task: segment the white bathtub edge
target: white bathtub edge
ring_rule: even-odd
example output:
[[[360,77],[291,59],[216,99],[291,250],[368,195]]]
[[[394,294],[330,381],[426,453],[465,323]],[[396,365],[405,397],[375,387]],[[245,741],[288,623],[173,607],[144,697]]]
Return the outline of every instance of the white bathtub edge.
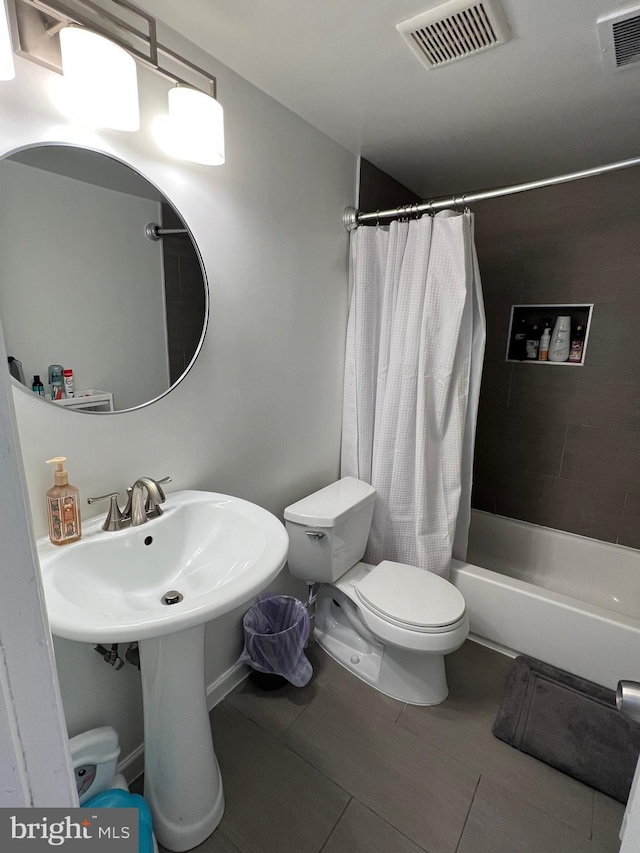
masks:
[[[529,655],[614,690],[619,679],[640,680],[640,620],[604,609],[471,564],[454,561],[450,579],[465,598],[470,621],[470,631],[476,640],[506,653]]]

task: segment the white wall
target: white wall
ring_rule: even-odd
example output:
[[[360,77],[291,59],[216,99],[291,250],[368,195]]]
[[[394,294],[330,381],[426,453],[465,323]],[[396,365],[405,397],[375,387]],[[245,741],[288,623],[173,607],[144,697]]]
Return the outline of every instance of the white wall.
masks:
[[[59,80],[53,73],[18,58],[16,80],[0,84],[0,154],[42,141],[74,142],[111,153],[134,166],[161,189],[190,225],[202,253],[211,292],[210,325],[202,352],[188,376],[164,399],[140,411],[97,417],[53,409],[16,388],[14,396],[35,526],[39,536],[45,533],[44,497],[51,475],[43,460],[59,454],[68,456],[70,477],[84,497],[124,488],[140,475],[173,476],[172,489],[205,488],[247,498],[280,515],[285,506],[338,476],[344,344],[347,303],[347,235],[340,220],[344,206],[355,202],[355,157],[233,73],[178,40],[173,43],[218,75],[219,97],[225,110],[227,163],[219,168],[182,164],[163,156],[148,130],[154,118],[165,110],[167,82],[139,67],[143,130],[136,134],[109,132],[94,134],[69,128],[56,110],[52,92]],[[56,645],[61,687],[71,735],[94,725],[113,724],[119,730],[124,755],[141,742],[139,678],[131,667],[115,673],[89,647],[60,640]],[[242,645],[239,612],[208,626],[206,681],[212,682],[232,665]],[[281,586],[293,584],[281,575]]]
[[[27,499],[9,373],[0,370],[0,531],[3,560],[1,568],[5,593],[0,599],[0,808],[14,808],[24,806],[64,806],[77,805],[75,781],[70,759],[50,633],[42,607],[43,593],[36,558]],[[5,351],[3,329],[0,321],[0,355]]]
[[[161,395],[169,386],[162,244],[146,238],[145,225],[160,221],[160,203],[97,186],[17,162],[5,161],[0,165],[0,196],[5,214],[0,234],[1,279],[0,306],[8,352],[22,362],[27,383],[38,373],[47,391],[47,366],[54,362],[73,369],[76,393],[89,388],[113,392],[115,409],[131,408]]]

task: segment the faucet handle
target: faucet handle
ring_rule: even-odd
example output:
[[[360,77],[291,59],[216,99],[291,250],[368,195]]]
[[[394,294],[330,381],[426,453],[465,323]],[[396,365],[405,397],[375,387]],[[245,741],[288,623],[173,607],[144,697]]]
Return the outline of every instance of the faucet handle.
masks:
[[[122,529],[128,520],[120,510],[118,504],[119,492],[115,492],[104,495],[87,499],[87,504],[91,504],[103,501],[109,499],[111,501],[108,513],[104,523],[101,528],[106,531],[116,531]]]
[[[163,514],[163,511],[159,505],[151,497],[148,493],[145,509],[148,518],[155,518]],[[172,481],[172,477],[167,476],[159,480],[155,481],[158,486]],[[163,499],[159,502],[164,502],[165,499],[163,490],[159,489]]]
[[[132,502],[132,491],[133,491],[132,487],[127,487],[126,490],[127,498],[127,502],[125,507],[123,511],[124,518],[130,518],[131,514]]]

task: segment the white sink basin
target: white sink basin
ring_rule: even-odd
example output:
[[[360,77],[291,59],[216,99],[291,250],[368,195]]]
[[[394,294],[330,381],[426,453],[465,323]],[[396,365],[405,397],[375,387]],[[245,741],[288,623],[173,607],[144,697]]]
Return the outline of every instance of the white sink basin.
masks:
[[[101,531],[102,516],[85,524],[80,542],[64,546],[55,546],[45,539],[37,544],[51,629],[58,637],[89,643],[104,643],[134,641],[157,637],[204,623],[248,601],[277,575],[285,563],[288,545],[287,531],[277,518],[264,509],[247,501],[221,494],[198,491],[183,491],[168,494],[163,515],[142,525],[115,532]],[[163,596],[174,589],[184,597],[179,603],[168,605],[162,602]]]
[[[145,733],[145,797],[151,809],[156,840],[165,848],[180,853],[200,845],[216,828],[224,812],[224,791],[213,746],[204,678],[205,623],[251,600],[255,594],[263,590],[285,565],[289,540],[284,526],[269,512],[249,502],[225,495],[196,490],[168,494],[163,515],[142,525],[116,532],[101,531],[102,517],[86,523],[81,541],[65,546],[54,546],[47,540],[39,541],[38,548],[51,631],[61,638],[96,644],[139,641]],[[164,594],[176,590],[184,597],[177,604],[163,604]]]

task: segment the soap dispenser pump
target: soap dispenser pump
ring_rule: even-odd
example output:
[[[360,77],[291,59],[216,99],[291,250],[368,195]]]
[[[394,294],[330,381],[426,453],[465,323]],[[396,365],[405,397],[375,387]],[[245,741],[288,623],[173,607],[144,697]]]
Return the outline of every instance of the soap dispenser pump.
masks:
[[[54,474],[55,485],[46,492],[47,514],[50,540],[55,545],[62,545],[77,541],[81,538],[80,496],[77,488],[69,484],[67,470],[63,467],[67,457],[55,457],[47,461],[47,464],[54,464],[58,466]]]

